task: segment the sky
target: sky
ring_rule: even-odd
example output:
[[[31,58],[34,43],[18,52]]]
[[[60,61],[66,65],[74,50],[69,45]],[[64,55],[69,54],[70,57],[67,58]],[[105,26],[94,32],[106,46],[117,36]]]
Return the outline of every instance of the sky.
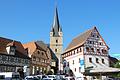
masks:
[[[102,36],[109,47],[110,47],[109,54],[114,57],[120,58],[120,46],[119,48],[120,42],[120,15],[120,0],[0,0],[0,37],[3,37],[15,40],[20,41],[23,43],[31,42],[32,41],[41,40],[48,44],[49,44],[49,40],[50,38],[49,36],[50,30],[52,26],[54,16],[55,6],[56,5],[57,5],[59,18],[60,24],[62,28],[64,37],[63,35],[64,40],[63,44],[65,49],[72,40],[74,38],[79,35],[83,32],[96,26],[98,30]]]

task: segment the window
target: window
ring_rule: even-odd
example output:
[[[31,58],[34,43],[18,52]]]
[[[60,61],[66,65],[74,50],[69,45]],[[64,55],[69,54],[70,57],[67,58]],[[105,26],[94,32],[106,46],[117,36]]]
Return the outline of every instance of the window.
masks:
[[[79,64],[80,62],[80,57],[79,59]]]
[[[99,63],[98,58],[96,58],[96,63]]]
[[[70,52],[69,51],[68,56],[70,56]]]
[[[58,40],[56,40],[56,43],[58,43]]]
[[[79,52],[78,48],[77,50],[77,54]]]
[[[81,67],[79,67],[79,72],[81,72]]]
[[[99,38],[99,35],[97,35],[97,38]]]
[[[75,71],[76,73],[76,69],[75,67]]]
[[[91,48],[91,51],[94,52],[94,48]]]
[[[103,49],[102,48],[102,53],[105,54],[107,54],[107,50]]]
[[[57,52],[57,49],[55,49],[55,52]]]
[[[39,58],[35,58],[37,59],[35,60],[39,62]]]
[[[74,61],[73,59],[73,63],[74,65]]]
[[[43,51],[42,54],[43,55],[44,55]]]
[[[92,58],[89,58],[89,62],[92,63]]]
[[[89,41],[90,44],[92,44],[92,41]]]
[[[97,53],[100,53],[100,49],[97,49]]]
[[[103,45],[101,41],[99,44],[102,45]]]
[[[81,48],[79,48],[78,47],[77,52],[81,52]]]
[[[103,65],[105,63],[103,58],[102,61]]]
[[[86,51],[89,52],[89,47],[86,47]]]
[[[74,53],[75,55],[75,51],[74,49]]]
[[[40,51],[36,51],[38,52],[39,55],[40,53]]]
[[[93,35],[92,33],[92,37],[95,37],[94,33]]]

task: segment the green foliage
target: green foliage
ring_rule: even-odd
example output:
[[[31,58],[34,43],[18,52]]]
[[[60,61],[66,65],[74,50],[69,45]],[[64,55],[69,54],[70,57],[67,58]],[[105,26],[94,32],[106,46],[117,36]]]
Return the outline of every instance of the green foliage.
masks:
[[[114,66],[114,68],[120,68],[120,61],[116,62],[116,64]],[[120,71],[119,73],[112,75],[115,77],[119,77],[120,79]]]
[[[116,62],[117,63],[113,66],[116,68],[120,68],[120,61]]]

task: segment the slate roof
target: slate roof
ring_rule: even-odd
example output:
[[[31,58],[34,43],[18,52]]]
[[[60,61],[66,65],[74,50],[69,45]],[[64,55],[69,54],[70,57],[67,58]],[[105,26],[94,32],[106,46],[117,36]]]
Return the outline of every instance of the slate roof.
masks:
[[[57,7],[56,6],[55,12],[54,21],[52,27],[51,32],[53,32],[53,36],[58,37],[59,37],[59,33],[57,32],[62,32],[62,28],[60,27],[58,15]]]
[[[36,41],[35,44],[45,51],[47,50],[47,45],[42,41]]]
[[[52,60],[57,61],[58,61],[58,59],[54,52],[52,51],[53,50],[48,47],[51,53]]]

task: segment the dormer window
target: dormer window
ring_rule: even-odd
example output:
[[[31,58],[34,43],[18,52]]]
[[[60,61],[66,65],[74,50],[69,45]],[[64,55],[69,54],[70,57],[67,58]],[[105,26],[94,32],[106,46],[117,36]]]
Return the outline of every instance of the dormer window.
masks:
[[[7,44],[6,49],[8,54],[13,55],[15,55],[15,50],[16,48],[14,40],[13,42]]]
[[[11,46],[10,50],[10,54],[13,54],[14,56],[15,52],[15,47]]]

